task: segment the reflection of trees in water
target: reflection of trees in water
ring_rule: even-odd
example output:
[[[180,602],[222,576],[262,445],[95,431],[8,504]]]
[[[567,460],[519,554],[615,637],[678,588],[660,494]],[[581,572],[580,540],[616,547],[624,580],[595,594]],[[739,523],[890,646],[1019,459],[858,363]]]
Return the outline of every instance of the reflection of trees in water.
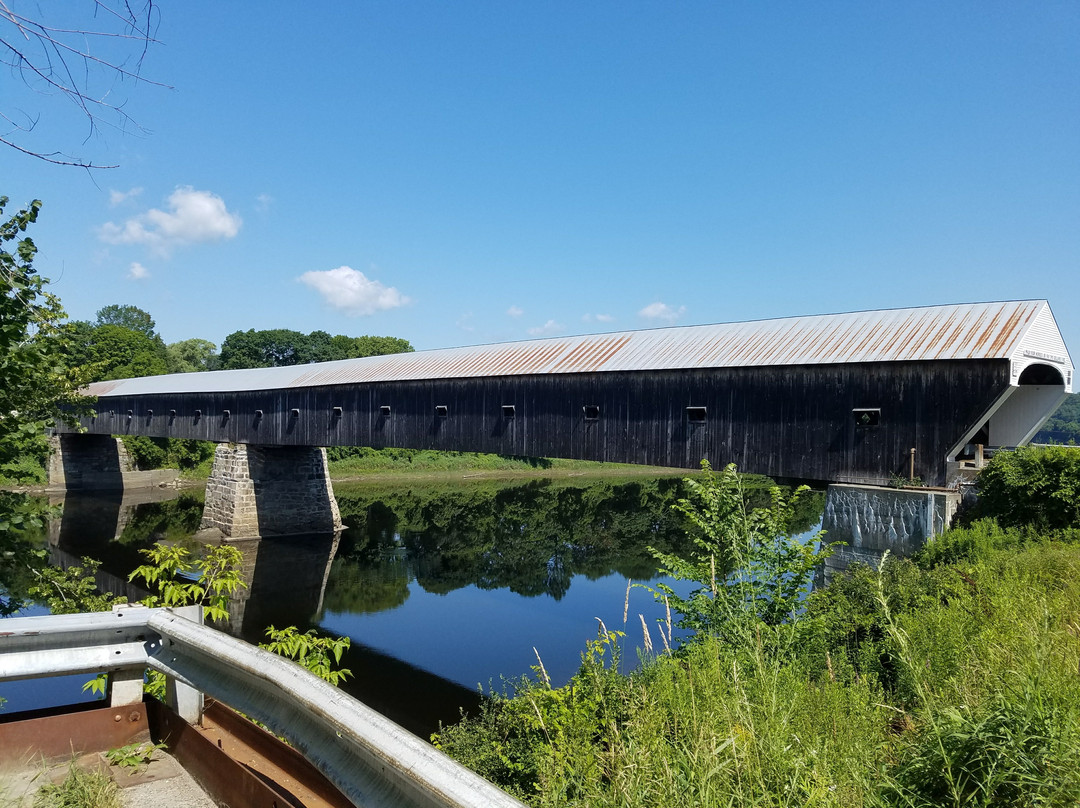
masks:
[[[565,595],[575,574],[595,579],[615,572],[638,580],[653,577],[656,565],[647,547],[653,546],[673,553],[687,545],[685,524],[670,506],[681,493],[681,480],[670,478],[587,484],[549,480],[422,489],[339,487],[336,493],[343,520],[349,526],[332,573],[325,607],[336,610],[341,598],[352,599],[353,594],[338,593],[338,588],[372,587],[370,595],[354,595],[370,606],[380,601],[392,608],[413,578],[428,592],[444,593],[473,584],[483,589],[506,588],[526,596],[548,595],[557,599]],[[396,589],[387,576],[398,575]]]
[[[189,542],[200,522],[204,496],[201,491],[184,492],[174,499],[152,502],[125,503],[122,491],[67,491],[63,499],[62,514],[55,532],[56,549],[78,558],[86,556],[102,562],[102,570],[124,579],[131,570],[145,562],[140,550],[150,547],[157,541]]]
[[[201,490],[182,493],[175,499],[160,502],[142,503],[134,507],[133,512],[117,538],[123,544],[145,544],[160,541],[177,541],[189,538],[199,529],[204,505],[204,492]]]
[[[50,514],[50,507],[47,499],[40,497],[31,497],[21,493],[0,491],[0,617],[19,612],[29,601],[28,588],[37,579],[33,571],[42,569],[46,564],[45,556],[39,551],[46,537],[45,524]]]
[[[565,595],[575,574],[595,579],[614,573],[641,581],[655,576],[656,564],[649,547],[677,554],[690,548],[686,521],[671,506],[684,493],[681,478],[591,482],[542,480],[403,488],[399,486],[337,486],[335,491],[344,524],[349,526],[332,569],[325,604],[331,611],[368,612],[397,607],[406,599],[408,584],[414,579],[428,592],[445,593],[471,585],[484,589],[506,588],[525,596],[549,595],[557,600]],[[796,533],[807,531],[820,521],[825,495],[816,492],[803,498],[793,526]],[[768,505],[768,489],[750,484],[746,494],[751,506]]]
[[[329,583],[323,599],[323,611],[358,614],[388,611],[403,605],[409,596],[408,584],[411,578],[406,560],[399,555],[392,555],[369,564],[358,563],[354,560],[338,557],[332,564]]]

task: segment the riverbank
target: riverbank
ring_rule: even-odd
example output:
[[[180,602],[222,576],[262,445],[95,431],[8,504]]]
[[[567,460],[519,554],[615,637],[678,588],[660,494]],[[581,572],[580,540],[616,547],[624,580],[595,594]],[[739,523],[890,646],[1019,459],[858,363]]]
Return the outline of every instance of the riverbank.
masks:
[[[744,564],[719,589],[708,549],[683,567],[702,588],[676,610],[676,622],[696,634],[671,653],[656,646],[665,624],[652,626],[653,648],[638,671],[623,676],[610,664],[625,640],[604,628],[583,654],[580,671],[566,687],[550,687],[541,669],[509,693],[495,693],[481,714],[437,734],[438,746],[534,806],[738,805],[743,806],[881,806],[914,808],[1015,805],[1080,805],[1080,526],[1073,495],[1080,459],[1024,449],[994,457],[981,476],[980,520],[941,535],[910,559],[890,558],[877,569],[859,565],[810,597],[781,621],[767,619],[773,591],[768,566]],[[746,539],[780,571],[790,548],[784,534],[751,527]],[[750,598],[728,594],[756,581],[764,586]],[[745,524],[768,525],[767,515],[758,511]],[[708,531],[723,507],[697,523]],[[739,528],[722,534],[739,547]]]
[[[473,480],[556,479],[582,478],[587,479],[646,478],[685,476],[692,470],[675,468],[576,460],[516,457],[472,453],[393,449],[375,450],[362,447],[338,448],[329,450],[328,466],[331,481],[353,483],[385,482],[424,483],[456,482]],[[209,477],[212,461],[208,459],[191,468],[183,468],[177,481],[169,486],[182,489],[201,487]],[[0,482],[0,490],[33,495],[44,495],[61,491],[45,483],[21,484]]]

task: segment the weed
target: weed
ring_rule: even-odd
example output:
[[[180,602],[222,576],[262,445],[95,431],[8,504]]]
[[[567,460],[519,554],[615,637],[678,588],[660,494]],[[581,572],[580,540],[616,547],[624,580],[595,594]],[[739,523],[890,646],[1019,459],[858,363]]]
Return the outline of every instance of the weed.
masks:
[[[166,748],[166,743],[135,743],[112,749],[106,752],[106,758],[112,765],[126,769],[133,775],[147,768],[154,758],[155,753],[159,750]]]
[[[205,618],[221,622],[228,621],[228,600],[238,589],[245,586],[240,577],[240,569],[243,559],[240,550],[227,545],[207,546],[200,557],[191,560],[189,551],[181,546],[158,543],[152,547],[141,551],[151,562],[135,569],[129,576],[129,580],[141,578],[159,593],[144,600],[146,606],[182,606],[196,604],[202,605]],[[184,580],[182,574],[193,575],[195,580]]]
[[[59,784],[46,784],[40,787],[34,798],[34,808],[120,808],[122,802],[119,787],[108,775],[100,771],[84,768],[72,760],[66,778]]]

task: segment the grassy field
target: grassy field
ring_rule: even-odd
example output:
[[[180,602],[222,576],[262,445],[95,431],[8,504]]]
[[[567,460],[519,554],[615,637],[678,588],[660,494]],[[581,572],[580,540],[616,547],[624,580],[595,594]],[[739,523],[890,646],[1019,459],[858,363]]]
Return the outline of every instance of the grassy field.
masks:
[[[684,474],[685,470],[633,465],[574,460],[517,457],[477,453],[395,449],[376,450],[359,448],[328,448],[329,467],[332,479],[348,479],[374,475],[479,476],[535,475],[550,476],[581,475],[654,476],[666,474]]]

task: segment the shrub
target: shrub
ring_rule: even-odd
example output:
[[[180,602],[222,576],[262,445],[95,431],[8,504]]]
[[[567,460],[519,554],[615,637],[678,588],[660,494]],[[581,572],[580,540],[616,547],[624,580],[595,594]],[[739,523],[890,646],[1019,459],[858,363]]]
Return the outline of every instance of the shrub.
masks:
[[[1011,452],[998,452],[980,472],[977,479],[979,498],[971,513],[973,518],[992,517],[1005,526],[1029,525],[1042,529],[1060,529],[1080,526],[1080,450],[1059,446],[1044,447],[1020,447]]]
[[[768,487],[768,506],[749,508],[742,480],[732,464],[716,474],[704,460],[702,479],[686,478],[689,495],[677,501],[675,509],[684,514],[696,530],[694,551],[689,559],[653,550],[653,555],[660,561],[662,574],[699,585],[685,598],[665,584],[658,584],[656,593],[679,614],[679,625],[700,634],[722,635],[733,641],[742,640],[740,633],[760,620],[772,627],[792,618],[801,609],[814,569],[833,552],[827,544],[819,546],[822,533],[805,542],[792,530],[799,502],[810,491],[805,485],[787,496],[779,486]]]
[[[125,448],[139,470],[150,470],[162,468],[175,468],[185,471],[189,471],[207,463],[213,458],[216,444],[212,442],[188,439],[151,437],[143,436],[122,436]]]

